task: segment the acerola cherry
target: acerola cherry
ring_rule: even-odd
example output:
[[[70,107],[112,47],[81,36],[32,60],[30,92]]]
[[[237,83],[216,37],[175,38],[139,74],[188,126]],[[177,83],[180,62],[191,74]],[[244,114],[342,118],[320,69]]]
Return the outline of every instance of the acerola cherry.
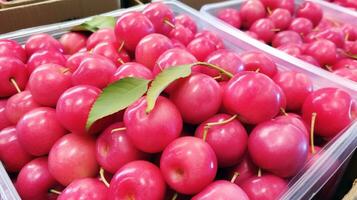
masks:
[[[169,34],[169,36],[171,40],[175,40],[181,43],[186,46],[187,45],[193,40],[194,36],[194,35],[190,29],[180,24],[176,24],[175,27],[175,29],[172,29]]]
[[[28,61],[27,66],[28,71],[31,73],[38,67],[44,64],[55,64],[63,66],[65,66],[66,62],[66,59],[60,52],[56,51],[40,50],[42,51],[38,51],[32,54]]]
[[[217,13],[217,17],[222,20],[231,25],[237,28],[240,28],[241,24],[240,13],[237,9],[231,8],[224,8],[226,9],[219,10]]]
[[[305,36],[311,32],[313,28],[313,26],[312,22],[308,19],[304,18],[298,18],[300,17],[293,19],[288,29],[296,32],[302,36]]]
[[[104,42],[112,43],[114,44],[118,44],[115,33],[113,28],[103,28],[91,34],[88,39],[87,42],[86,46],[88,51],[89,51],[94,48],[97,44]]]
[[[66,134],[66,131],[61,125],[57,119],[55,109],[46,107],[41,107],[32,110],[24,115],[18,123],[16,127],[19,141],[20,143],[26,151],[35,156],[40,156],[48,154],[48,153],[55,142],[65,134]]]
[[[306,136],[307,140],[310,141],[310,129],[300,116],[296,114],[292,113],[286,113],[286,115],[282,115],[275,118],[274,119],[275,123],[276,122],[287,124],[291,124],[295,126],[301,130]]]
[[[175,27],[178,23],[179,24],[190,29],[194,35],[197,31],[197,27],[196,23],[189,15],[185,14],[180,14],[176,16],[175,17]]]
[[[68,58],[65,66],[69,69],[69,71],[73,73],[78,67],[83,60],[84,59],[87,57],[91,56],[91,54],[87,52],[79,52],[74,54]]]
[[[251,0],[247,1],[241,6],[239,11],[242,24],[243,27],[247,29],[249,29],[254,22],[265,17],[266,15],[266,10],[263,4],[258,0]]]
[[[211,200],[216,199],[216,200],[220,199],[229,200],[238,200],[236,199],[243,200],[249,200],[249,198],[247,195],[240,187],[233,183],[227,181],[221,180],[219,180],[214,182],[209,185],[203,190],[192,198],[192,200]]]
[[[30,36],[27,40],[25,44],[25,49],[28,56],[30,56],[37,51],[42,50],[56,51],[61,53],[65,52],[64,51],[62,44],[54,38],[48,34],[42,33],[43,34],[38,34]]]
[[[134,51],[137,45],[142,38],[149,34],[154,33],[155,29],[154,26],[150,20],[143,14],[139,12],[133,11],[135,12],[130,12],[126,13],[119,17],[116,23],[115,30],[116,39],[120,45],[123,41],[124,43],[125,48],[131,51]]]
[[[244,71],[259,71],[259,73],[263,73],[271,78],[273,78],[277,72],[277,67],[274,61],[267,55],[261,52],[255,51],[246,51],[239,54],[241,61],[242,59]]]
[[[49,171],[58,182],[65,186],[69,184],[76,179],[91,177],[95,176],[98,172],[98,166],[97,162],[95,158],[95,141],[88,136],[83,136],[76,134],[73,133],[65,135],[61,138],[52,146],[48,159],[48,163]]]
[[[291,14],[288,10],[280,8],[277,8],[270,14],[269,18],[273,23],[275,28],[280,30],[281,31],[286,29],[289,27],[292,20],[292,18]]]
[[[17,42],[13,40],[5,39],[0,39],[0,57],[16,57],[24,63],[28,62],[27,61],[27,57],[26,52],[22,46]]]
[[[198,126],[195,132],[195,137],[202,138],[210,145],[216,154],[219,167],[226,167],[234,165],[238,163],[241,158],[244,154],[247,146],[248,136],[246,131],[240,122],[236,119],[232,119],[232,116],[225,114],[217,114],[207,120]],[[214,125],[209,125],[212,123],[218,123]],[[227,152],[227,147],[231,149]]]
[[[67,54],[71,55],[86,47],[87,40],[87,36],[78,32],[69,32],[64,34],[63,34],[59,40],[59,41],[62,45],[64,49],[64,53]]]
[[[1,81],[0,88],[0,97],[5,97],[10,96],[16,93],[17,91],[17,87],[16,89],[17,85],[21,91],[22,90],[25,89],[28,79],[28,72],[24,64],[19,59],[12,57],[0,57],[0,83]]]
[[[294,31],[289,31],[289,30],[287,31],[283,31],[276,34],[273,39],[272,44],[273,47],[279,47],[283,45],[290,44],[302,44],[303,42],[302,38],[298,33]]]
[[[116,66],[120,66],[122,64],[130,61],[130,57],[124,48],[119,49],[121,48],[116,44],[118,43],[103,42],[99,43],[92,49],[92,53],[98,55],[103,56],[107,58],[113,62]]]
[[[114,130],[116,129],[125,127],[123,123],[115,123],[108,127],[98,138],[96,142],[96,156],[97,160],[102,167],[107,171],[113,174],[124,165],[130,162],[135,160],[139,160],[145,158],[145,154],[137,149],[133,144],[127,135],[125,130]]]
[[[255,200],[275,200],[279,198],[288,188],[288,186],[287,182],[283,179],[277,176],[271,175],[264,175],[260,177],[254,177],[250,179],[247,180],[241,184],[241,188],[243,189],[250,199]]]
[[[211,147],[201,139],[193,137],[182,137],[175,140],[165,148],[161,156],[160,165],[161,172],[167,183],[171,188],[180,193],[187,194],[195,194],[201,191],[214,180],[217,170],[217,162],[215,154]]]
[[[317,33],[315,37],[321,39],[325,39],[329,40],[334,43],[335,43],[336,47],[341,48],[343,48],[345,45],[345,40],[344,35],[342,29],[338,28],[330,28],[328,29],[320,31],[322,32]]]
[[[64,189],[58,197],[58,200],[79,199],[107,200],[108,194],[108,189],[102,182],[97,179],[91,178],[85,178],[81,179],[75,180]]]
[[[0,130],[5,129],[3,128],[7,127],[11,125],[11,123],[7,117],[6,114],[6,105],[8,100],[5,99],[1,99],[0,102]]]
[[[288,110],[299,111],[308,95],[312,92],[313,88],[313,85],[311,80],[305,74],[292,71],[284,71],[277,73],[274,78],[275,83],[281,87],[285,94],[287,99],[287,104],[286,109]]]
[[[34,200],[32,199],[41,200],[47,200],[49,197],[49,190],[57,185],[56,181],[50,173],[48,169],[48,164],[47,157],[42,157],[33,160],[24,166],[21,170],[17,178],[16,184],[16,188],[20,196],[24,200]]]
[[[350,69],[357,69],[357,60],[348,58],[344,58],[346,59],[342,59],[336,62],[332,67],[333,70],[341,69],[345,68]]]
[[[149,80],[153,79],[154,77],[151,71],[146,67],[145,66],[135,62],[129,62],[120,66],[113,75],[111,79],[111,82],[114,82],[120,79],[127,77],[132,77],[141,78]]]
[[[163,53],[169,49],[173,48],[173,45],[170,39],[163,35],[155,33],[148,35],[141,39],[137,46],[135,50],[135,58],[137,62],[142,64],[152,70],[154,66],[156,61],[160,56]]]
[[[15,127],[11,126],[6,128],[5,128],[0,131],[0,157],[1,161],[5,166],[6,170],[10,172],[16,172],[20,171],[21,168],[32,159],[32,156],[23,149],[18,140],[17,132]]]
[[[54,64],[44,64],[34,70],[29,79],[28,85],[32,95],[33,99],[40,104],[46,106],[55,106],[59,98],[63,92],[72,86],[71,77],[71,73],[65,68],[61,66]]]
[[[300,44],[288,43],[289,44],[282,45],[277,48],[277,49],[295,57],[296,57],[302,54],[301,46]]]
[[[236,184],[240,186],[244,181],[248,179],[257,175],[258,171],[258,169],[251,160],[248,154],[246,154],[237,166],[232,170],[231,177],[235,176],[234,175],[234,173],[238,173],[238,175],[234,182]]]
[[[262,40],[266,43],[270,43],[272,40],[275,34],[275,30],[274,24],[272,20],[268,18],[264,18],[256,21],[252,24],[249,30],[250,31],[256,33],[258,37],[258,39]]]
[[[152,23],[154,27],[156,32],[166,35],[175,27],[171,27],[175,22],[174,14],[172,10],[166,5],[160,2],[154,2],[146,6],[142,12]]]
[[[151,163],[146,161],[134,161],[125,165],[116,172],[110,183],[109,191],[108,195],[110,199],[150,199],[155,200],[164,199],[166,186],[163,178],[158,167]]]
[[[204,61],[207,57],[210,54],[216,50],[217,50],[217,48],[216,46],[212,41],[205,37],[200,37],[193,40],[187,45],[187,49],[191,54],[195,56],[198,61]]]
[[[301,129],[292,124],[288,124],[271,120],[257,125],[253,130],[249,136],[248,145],[249,154],[253,161],[256,165],[281,177],[290,177],[295,175],[305,164],[307,157],[309,144],[305,133],[301,131]]]
[[[224,45],[223,42],[217,35],[212,32],[207,30],[204,30],[195,34],[194,38],[198,38],[203,37],[208,39],[216,45],[216,49],[224,49]]]
[[[19,93],[18,93],[9,98],[7,102],[6,107],[5,113],[8,120],[13,124],[17,124],[17,123],[23,115],[24,115],[28,112],[40,106],[34,99],[32,95],[29,91],[24,91]]]
[[[147,102],[146,98],[143,97],[133,104],[126,109],[124,116],[124,121],[126,128],[127,135],[128,135],[135,146],[140,150],[149,153],[155,153],[160,152],[171,142],[181,134],[182,126],[182,119],[179,111],[173,103],[164,97],[160,96],[157,100],[154,109],[148,113],[146,112]]]
[[[319,24],[323,16],[323,12],[320,6],[320,5],[317,4],[309,1],[304,1],[303,3],[299,5],[296,11],[296,16],[299,17],[305,18],[310,20],[313,24],[315,26]]]
[[[196,73],[198,74],[193,74],[189,77],[185,79],[180,81],[175,89],[170,96],[170,100],[176,105],[182,116],[183,120],[187,123],[194,124],[198,124],[206,120],[213,115],[217,113],[221,105],[222,99],[222,91],[219,85],[216,80],[209,76],[204,74]]]
[[[353,121],[356,117],[357,110],[356,103],[349,94],[342,90],[335,88],[322,88],[311,93],[306,99],[303,105],[302,110],[302,116],[307,124],[311,124],[312,113],[316,113],[315,130],[316,135],[321,136],[325,138],[332,138]]]
[[[336,45],[332,42],[328,40],[322,39],[320,39],[308,44],[306,49],[305,54],[309,55],[315,58],[320,65],[322,66],[329,65],[333,65],[336,61]]]

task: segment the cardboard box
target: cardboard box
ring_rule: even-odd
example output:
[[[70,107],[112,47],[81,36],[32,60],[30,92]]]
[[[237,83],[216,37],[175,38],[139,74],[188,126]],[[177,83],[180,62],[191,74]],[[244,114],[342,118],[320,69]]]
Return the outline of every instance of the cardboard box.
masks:
[[[205,1],[197,0],[180,0],[184,3],[198,10],[200,10],[201,7],[206,4],[211,3],[220,2],[220,0],[203,0]]]
[[[90,16],[106,12],[120,8],[120,1],[116,0],[47,0],[43,1],[39,0],[34,0],[38,2],[14,6],[15,7],[4,8],[0,9],[0,33],[5,33],[31,27],[53,23],[71,20]]]
[[[6,8],[15,7],[17,6],[29,4],[39,2],[44,1],[46,0],[14,0],[10,1],[0,0],[0,8]]]

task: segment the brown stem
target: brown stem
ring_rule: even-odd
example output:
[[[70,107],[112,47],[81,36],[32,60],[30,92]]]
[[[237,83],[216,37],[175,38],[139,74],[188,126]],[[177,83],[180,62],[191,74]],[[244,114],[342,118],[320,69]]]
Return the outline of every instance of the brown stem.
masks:
[[[288,115],[285,110],[284,108],[280,107],[280,110],[283,115],[288,116]]]
[[[139,0],[134,0],[137,4],[142,5],[144,5],[144,3]]]
[[[118,48],[118,52],[121,52],[122,48],[123,50],[124,45],[124,41],[122,41],[120,47]]]
[[[313,111],[311,120],[310,135],[311,151],[312,154],[315,154],[314,139],[314,129],[316,120],[317,114],[318,113],[314,112]]]
[[[257,176],[260,177],[262,176],[262,172],[260,167],[258,170],[258,172]]]
[[[347,41],[349,40],[349,33],[346,33],[345,38],[344,37],[345,41]]]
[[[232,183],[236,182],[235,181],[239,175],[239,173],[238,172],[234,172],[233,178],[232,176],[230,183],[231,182]]]
[[[63,68],[61,71],[64,75],[65,73],[70,71],[69,68]]]
[[[121,58],[118,58],[118,62],[122,64],[126,64],[125,63]]]
[[[109,187],[110,185],[107,181],[104,174],[104,169],[102,168],[101,167],[99,172],[100,176],[100,180],[103,182],[106,187]]]
[[[163,23],[169,26],[173,29],[177,28],[175,26],[175,25],[168,20],[166,19],[164,19]]]
[[[268,7],[266,8],[269,16],[272,14],[272,11],[270,7]]]
[[[50,189],[49,192],[55,194],[60,195],[62,193],[59,191],[54,189]]]
[[[280,29],[274,28],[275,29],[271,29],[271,31],[276,32],[282,31]]]
[[[125,131],[126,129],[126,127],[119,127],[121,128],[112,129],[111,133],[112,131],[112,133],[118,131]]]
[[[15,79],[14,78],[10,78],[10,81],[17,91],[19,94],[21,91],[21,90],[18,85]]]
[[[176,200],[178,196],[178,193],[174,193],[173,198],[172,196],[172,200]]]
[[[229,77],[230,78],[234,77],[233,76],[233,74],[216,65],[211,64],[206,62],[197,62],[195,63],[191,66],[200,65],[205,66],[216,70]]]
[[[218,80],[222,78],[222,76],[220,75],[213,77],[213,79]]]
[[[261,72],[260,71],[260,68],[258,68],[254,71],[257,73]]]
[[[209,128],[212,128],[210,127],[221,125],[226,124],[232,121],[236,118],[237,118],[237,115],[233,115],[233,116],[223,121],[213,122],[208,123],[204,126],[203,135],[203,141],[206,141],[207,136]]]
[[[328,71],[332,72],[333,71],[331,67],[332,66],[325,65],[325,67]]]

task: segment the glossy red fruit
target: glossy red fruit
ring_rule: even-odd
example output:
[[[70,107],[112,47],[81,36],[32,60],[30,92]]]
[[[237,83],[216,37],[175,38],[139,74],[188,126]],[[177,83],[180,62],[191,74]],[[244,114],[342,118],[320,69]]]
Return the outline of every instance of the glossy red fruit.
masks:
[[[311,124],[311,119],[313,111],[316,113],[315,130],[316,135],[321,136],[325,138],[331,138],[338,134],[342,130],[350,124],[356,117],[357,110],[356,103],[349,94],[342,90],[334,88],[325,88],[314,91],[310,94],[305,101],[302,108],[302,116],[304,120],[307,124]]]
[[[335,74],[351,80],[357,82],[357,69],[352,69],[344,68],[340,68],[342,69],[335,70],[333,73]]]
[[[316,60],[314,57],[307,55],[297,55],[296,57],[304,61],[314,65],[320,67],[320,65]]]
[[[344,33],[346,40],[351,41],[352,41],[356,40],[357,34],[357,28],[351,24],[345,23],[347,24],[343,24],[341,28]]]
[[[138,150],[133,144],[127,135],[125,130],[116,130],[114,129],[126,127],[124,125],[122,122],[113,124],[106,129],[98,138],[96,142],[96,157],[99,164],[107,171],[113,174],[124,165],[132,161],[144,159],[145,158],[145,154]]]
[[[220,199],[229,200],[237,200],[235,199],[244,200],[249,200],[249,198],[245,192],[238,186],[231,182],[222,180],[219,180],[212,183],[199,193],[192,198],[192,200],[211,200],[216,199],[216,200]]]
[[[187,46],[187,51],[194,55],[198,61],[204,61],[207,57],[210,54],[216,50],[217,50],[217,48],[215,44],[212,41],[205,37],[200,37],[191,41]]]
[[[299,17],[294,19],[293,19],[288,29],[296,32],[302,36],[306,36],[307,35],[311,32],[313,28],[313,24],[312,23],[309,19]]]
[[[282,88],[286,96],[287,100],[287,104],[286,109],[288,110],[299,111],[308,95],[313,91],[313,86],[312,82],[309,77],[302,73],[300,73],[292,71],[283,71],[278,73],[277,73],[273,80],[278,85]]]
[[[154,33],[155,30],[154,26],[150,20],[143,14],[139,12],[133,11],[135,12],[130,12],[126,13],[118,18],[117,23],[116,21],[115,32],[116,38],[119,44],[124,43],[125,48],[131,51],[134,51],[137,45],[142,38],[149,34]]]
[[[264,175],[260,177],[254,177],[245,181],[245,182],[241,184],[241,188],[242,188],[251,200],[275,200],[279,198],[288,188],[288,186],[287,182],[283,179],[277,176],[271,175]]]
[[[11,126],[5,128],[0,131],[0,157],[1,161],[5,166],[6,170],[10,172],[16,172],[20,171],[21,168],[32,159],[32,156],[26,152],[20,144],[18,140],[16,128]]]
[[[41,107],[32,110],[24,115],[18,123],[16,127],[19,141],[23,148],[32,155],[36,156],[40,156],[47,155],[54,143],[65,134],[66,134],[66,130],[62,127],[56,117],[55,109],[46,107]]]
[[[86,133],[85,125],[91,108],[94,102],[100,93],[101,91],[97,88],[92,86],[84,85],[79,86],[71,87],[64,92],[59,99],[56,108],[56,112],[57,118],[60,122],[66,129],[76,133],[81,134]]]
[[[308,141],[305,134],[297,127],[295,125],[278,122],[271,120],[262,123],[255,127],[249,136],[248,145],[249,154],[256,165],[281,177],[290,177],[296,175],[306,162],[308,151]]]
[[[278,8],[281,8],[289,10],[289,11],[292,15],[294,12],[294,0],[260,0],[264,5],[266,7],[271,10],[274,10]]]
[[[295,57],[300,56],[302,54],[301,45],[297,44],[284,44],[286,45],[279,46],[277,49]]]
[[[304,134],[309,142],[310,140],[310,128],[303,120],[301,116],[293,113],[286,113],[286,115],[282,115],[275,118],[274,119],[275,123],[276,122],[287,124],[290,124],[295,126],[301,130]]]
[[[1,130],[11,125],[12,124],[9,120],[6,115],[6,105],[8,100],[4,99],[3,99],[1,100],[0,101],[0,130]]]
[[[299,5],[296,11],[296,16],[298,17],[302,17],[310,20],[313,24],[315,26],[319,24],[323,16],[323,11],[320,6],[320,5],[313,2],[308,1],[301,2],[303,3]]]
[[[343,32],[342,29],[338,28],[330,28],[328,29],[320,31],[322,32],[317,33],[315,37],[320,39],[324,39],[329,40],[334,43],[335,43],[336,47],[341,48],[343,48],[345,45],[345,37]]]
[[[59,40],[59,41],[62,45],[64,49],[64,53],[67,54],[71,55],[75,53],[84,48],[86,48],[87,38],[88,37],[83,34],[78,32],[70,32],[63,34]]]
[[[29,91],[24,91],[19,93],[18,93],[9,98],[7,102],[6,107],[5,113],[8,120],[13,124],[17,124],[17,123],[21,118],[24,115],[28,112],[40,106],[34,99],[32,95]]]
[[[149,113],[146,112],[147,105],[147,101],[144,96],[135,103],[127,108],[124,115],[124,122],[127,129],[126,130],[127,134],[130,138],[134,145],[140,150],[149,153],[154,153],[161,152],[166,146],[180,135],[182,128],[182,119],[179,111],[175,105],[165,97],[160,96],[157,100],[154,109]]]
[[[232,171],[230,178],[233,177],[234,173],[239,173],[238,177],[235,179],[234,183],[240,186],[244,181],[252,177],[254,177],[257,175],[258,171],[258,169],[251,160],[248,154],[246,154],[237,166],[236,165]]]
[[[349,69],[357,69],[357,60],[348,58],[344,58],[346,59],[342,59],[338,61],[333,65],[332,64],[332,69],[334,70],[346,68]]]
[[[249,30],[250,31],[255,33],[258,37],[258,38],[266,43],[270,43],[274,37],[275,35],[275,28],[274,24],[272,20],[268,18],[261,18],[263,19],[259,19],[252,24]]]
[[[28,71],[31,73],[38,67],[44,64],[55,64],[63,66],[65,66],[66,62],[66,58],[63,55],[63,54],[57,51],[56,51],[40,50],[42,51],[38,51],[32,54],[28,61],[27,66]]]
[[[79,52],[74,54],[69,57],[68,57],[65,67],[66,65],[66,69],[67,67],[72,74],[78,67],[83,60],[84,59],[91,56],[91,54],[87,52]]]
[[[175,140],[168,146],[165,149],[161,156],[160,165],[161,172],[167,183],[171,188],[180,193],[187,194],[196,194],[201,191],[213,181],[217,171],[217,162],[215,154],[211,147],[201,139],[193,137],[182,137]]]
[[[16,93],[17,91],[15,87],[11,81],[11,79],[15,80],[20,89],[21,90],[25,89],[28,79],[28,72],[24,64],[19,59],[12,57],[0,57],[0,83],[1,81],[0,88],[0,97],[5,97],[10,96]]]
[[[240,58],[241,59],[243,63],[244,71],[259,71],[259,73],[263,73],[271,78],[273,78],[277,72],[277,67],[274,61],[267,55],[261,52],[255,51],[247,51],[239,54]]]
[[[229,111],[238,115],[240,119],[247,123],[252,124],[258,124],[264,121],[271,119],[278,114],[280,110],[281,100],[281,96],[279,88],[270,78],[263,74],[254,72],[240,72],[233,77],[228,83],[225,89],[223,97],[223,101],[224,105]]]
[[[72,133],[64,136],[59,139],[53,146],[50,151],[48,159],[48,163],[49,171],[58,182],[65,186],[69,185],[73,181],[77,179],[89,177],[94,177],[99,171],[97,162],[95,158],[95,140],[87,136],[83,136],[76,134]]]
[[[102,43],[98,43],[92,50],[92,53],[98,55],[103,56],[107,58],[113,62],[116,66],[120,66],[122,64],[130,61],[130,57],[127,52],[124,48],[120,48],[117,43],[104,42],[100,42]]]
[[[210,31],[206,30],[203,30],[195,34],[194,38],[198,38],[203,37],[208,39],[216,45],[216,49],[224,49],[224,45],[222,40],[214,33]]]
[[[248,136],[246,131],[240,122],[236,118],[229,122],[221,125],[217,125],[207,128],[208,123],[222,122],[230,119],[232,116],[225,114],[218,114],[211,117],[207,120],[198,126],[195,132],[195,137],[201,138],[206,137],[205,140],[212,148],[216,154],[219,167],[228,167],[237,164],[244,154],[247,147]],[[230,148],[230,151],[227,151],[227,148]],[[205,129],[207,131],[205,134]],[[206,134],[206,136],[203,135]]]
[[[163,35],[155,33],[148,35],[141,39],[137,46],[135,50],[135,58],[137,62],[142,64],[150,69],[153,69],[157,59],[166,51],[172,48],[173,48],[173,44],[169,38]]]
[[[224,8],[226,9],[219,10],[216,15],[217,15],[218,18],[233,26],[237,28],[240,28],[241,24],[241,21],[240,14],[239,10],[232,8]]]
[[[111,181],[108,195],[110,200],[129,199],[158,199],[164,199],[165,191],[166,187],[165,182],[159,170],[156,166],[149,162],[145,161],[134,161],[127,164],[117,171]]]
[[[251,26],[256,20],[264,18],[266,15],[266,10],[264,6],[261,2],[262,1],[254,0],[249,0],[242,5],[239,10],[241,19],[242,25],[244,28],[249,29]]]
[[[27,61],[27,56],[26,52],[22,46],[17,42],[13,40],[7,39],[0,39],[0,57],[15,57],[22,61],[24,63],[28,62]]]
[[[297,32],[288,30],[287,31],[283,31],[276,34],[273,39],[272,42],[272,46],[275,47],[279,47],[283,45],[292,44],[302,44],[303,42],[302,38]]]
[[[30,56],[37,51],[42,50],[57,51],[61,53],[65,52],[64,51],[64,49],[61,43],[51,36],[47,34],[43,33],[41,34],[37,34],[30,36],[27,40],[25,44],[25,49],[28,56]]]
[[[154,77],[152,73],[148,68],[141,64],[134,62],[129,62],[120,66],[113,75],[111,79],[111,82],[114,82],[120,79],[127,77],[132,77],[141,78],[149,80],[152,80]]]
[[[320,65],[322,66],[329,65],[333,65],[336,61],[336,45],[332,42],[328,40],[323,39],[319,39],[307,45],[307,50],[306,48],[305,54],[309,55],[315,58]]]
[[[217,113],[221,105],[222,99],[222,95],[223,91],[217,82],[211,77],[207,75],[198,73],[199,74],[194,74],[189,77],[185,79],[180,81],[175,89],[170,96],[170,100],[176,105],[182,116],[183,120],[187,123],[194,124],[198,124],[206,120],[213,115]],[[196,109],[191,109],[194,107]]]
[[[118,44],[115,33],[113,28],[103,28],[91,34],[87,41],[87,42],[86,46],[88,51],[89,51],[94,48],[97,44],[104,42]]]
[[[74,71],[71,78],[72,78],[72,84],[75,85],[89,85],[94,86],[101,89],[107,86],[110,82],[110,80],[116,70],[116,68],[115,64],[105,57],[97,55],[85,58],[80,64],[78,68]]]
[[[53,177],[50,173],[48,169],[48,164],[47,157],[42,157],[33,160],[24,166],[21,170],[17,178],[16,184],[16,188],[20,196],[24,200],[34,200],[32,199],[41,200],[47,200],[49,197],[49,190],[56,186],[57,183]]]
[[[190,29],[194,35],[197,31],[197,27],[196,23],[189,15],[185,14],[180,14],[176,16],[175,17],[175,25],[179,24]]]
[[[193,40],[194,36],[194,35],[190,29],[180,24],[176,24],[175,27],[175,29],[173,29],[169,32],[169,36],[171,40],[175,40],[181,43],[185,46],[187,45]]]
[[[81,179],[75,180],[64,189],[58,197],[58,200],[80,199],[105,200],[107,200],[108,196],[108,189],[100,180],[92,178],[85,178]]]
[[[154,2],[146,6],[142,12],[152,23],[154,25],[155,31],[155,32],[167,35],[174,27],[168,24],[174,24],[175,22],[174,14],[170,7],[160,2]]]
[[[280,30],[281,31],[287,29],[290,25],[292,20],[292,16],[290,12],[288,10],[280,8],[276,8],[269,16],[269,18],[273,23],[275,28]]]

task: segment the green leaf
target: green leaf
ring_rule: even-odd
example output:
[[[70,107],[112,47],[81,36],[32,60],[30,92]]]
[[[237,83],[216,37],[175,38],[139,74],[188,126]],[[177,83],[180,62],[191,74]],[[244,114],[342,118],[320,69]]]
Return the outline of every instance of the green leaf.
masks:
[[[143,79],[139,78],[133,78],[124,78],[119,80],[115,82],[103,89],[103,91],[100,95],[96,100],[90,111],[86,125],[87,131],[93,123],[97,120],[115,113],[126,108],[137,100],[144,95],[147,90],[150,80]]]
[[[74,31],[87,31],[94,32],[100,29],[105,28],[112,28],[115,26],[116,20],[114,17],[108,16],[94,16],[92,19],[72,28],[71,30]]]
[[[151,84],[151,85],[147,93],[147,107],[146,112],[150,112],[154,107],[156,102],[156,100],[162,91],[173,82],[178,79],[181,78],[187,77],[191,74],[191,70],[192,64],[186,64],[188,65],[184,65],[172,67],[166,69],[156,76],[156,77]]]

